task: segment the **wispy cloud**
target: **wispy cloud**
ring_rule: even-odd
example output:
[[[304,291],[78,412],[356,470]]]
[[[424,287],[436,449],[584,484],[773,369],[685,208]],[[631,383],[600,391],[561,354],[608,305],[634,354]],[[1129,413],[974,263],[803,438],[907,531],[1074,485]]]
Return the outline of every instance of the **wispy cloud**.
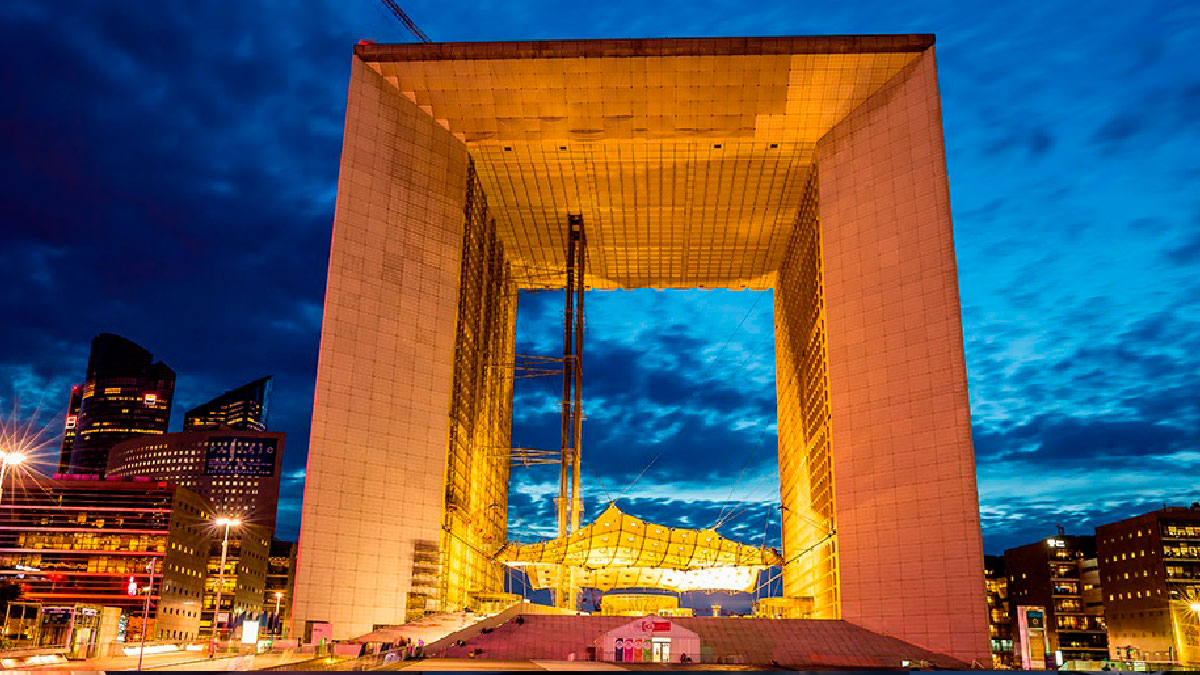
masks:
[[[985,524],[989,551],[1020,542],[1050,520],[1079,526],[1165,500],[1189,501],[1197,486],[1177,467],[1190,466],[1197,448],[1198,257],[1200,81],[1190,64],[1200,32],[1200,8],[1184,2],[1131,3],[1089,12],[1067,3],[890,3],[800,8],[793,3],[664,3],[421,2],[405,7],[438,40],[691,35],[935,32]],[[272,425],[288,432],[281,524],[294,530],[299,507],[351,45],[362,37],[398,42],[408,37],[379,3],[241,4],[106,2],[61,11],[55,3],[18,0],[0,5],[0,45],[6,105],[0,107],[0,125],[11,132],[0,143],[0,317],[0,405],[15,399],[55,417],[66,408],[68,387],[82,377],[89,340],[99,331],[119,332],[145,345],[178,371],[179,409],[264,374],[276,375]],[[589,481],[620,491],[656,456],[660,456],[627,497],[683,522],[701,522],[747,482],[770,474],[774,455],[774,369],[770,302],[751,293],[615,292],[589,296],[586,464]],[[517,389],[516,440],[531,447],[557,444],[553,386],[523,381]],[[555,354],[560,295],[522,296],[521,351]],[[544,509],[514,501],[514,529],[545,527]],[[773,485],[751,495],[765,509]],[[517,482],[526,487],[547,483],[535,473]]]

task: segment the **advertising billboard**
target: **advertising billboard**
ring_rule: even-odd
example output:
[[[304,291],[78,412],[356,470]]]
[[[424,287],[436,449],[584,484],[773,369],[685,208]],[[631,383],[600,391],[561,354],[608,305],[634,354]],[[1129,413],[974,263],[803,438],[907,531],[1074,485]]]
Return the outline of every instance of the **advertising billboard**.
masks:
[[[1047,643],[1046,639],[1045,612],[1044,607],[1022,605],[1017,607],[1018,629],[1018,634],[1015,646],[1020,657],[1022,669],[1029,670],[1046,668]]]

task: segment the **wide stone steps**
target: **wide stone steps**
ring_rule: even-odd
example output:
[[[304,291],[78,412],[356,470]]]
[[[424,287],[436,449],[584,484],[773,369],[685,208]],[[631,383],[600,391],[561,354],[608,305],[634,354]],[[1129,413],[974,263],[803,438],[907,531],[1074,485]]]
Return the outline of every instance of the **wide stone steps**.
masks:
[[[844,621],[820,620],[782,620],[714,617],[678,617],[669,620],[698,634],[702,644],[702,654],[688,655],[697,661],[767,665],[773,663],[792,666],[871,668],[899,668],[902,661],[925,661],[946,667],[961,668],[965,665],[947,656],[931,652],[898,639],[878,634]],[[522,614],[523,626],[512,619],[489,632],[474,636],[463,646],[450,646],[442,653],[444,657],[465,658],[478,649],[483,652],[475,658],[515,660],[567,660],[573,653],[576,660],[588,659],[588,649],[600,635],[635,620],[629,617],[589,616],[563,616]]]

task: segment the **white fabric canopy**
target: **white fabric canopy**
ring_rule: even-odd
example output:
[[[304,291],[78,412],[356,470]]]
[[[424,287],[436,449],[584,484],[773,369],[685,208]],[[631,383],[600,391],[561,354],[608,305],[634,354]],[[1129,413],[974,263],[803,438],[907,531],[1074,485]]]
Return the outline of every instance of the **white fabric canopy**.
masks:
[[[575,568],[575,583],[579,586],[608,590],[612,588],[650,587],[680,591],[703,590],[747,591],[753,589],[759,572],[771,566],[782,565],[782,559],[774,549],[743,544],[724,538],[714,531],[671,528],[643,521],[623,513],[614,505],[610,505],[596,520],[563,538],[530,544],[509,544],[496,557],[509,566],[524,568],[535,588],[553,588],[559,567]]]

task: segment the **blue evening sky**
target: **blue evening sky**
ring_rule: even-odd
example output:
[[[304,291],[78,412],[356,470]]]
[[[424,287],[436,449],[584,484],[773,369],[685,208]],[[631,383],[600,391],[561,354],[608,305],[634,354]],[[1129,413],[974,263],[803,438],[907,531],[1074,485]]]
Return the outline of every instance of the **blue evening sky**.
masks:
[[[1098,523],[1162,505],[1200,500],[1200,189],[1200,58],[1200,4],[1190,2],[1093,3],[707,2],[486,2],[406,0],[402,5],[435,41],[573,38],[932,32],[936,34],[986,550],[991,553],[1047,535],[1057,523],[1082,534]],[[296,535],[351,47],[359,38],[406,42],[407,33],[377,0],[314,2],[8,2],[0,4],[0,130],[0,410],[59,424],[71,385],[82,378],[91,336],[109,330],[138,341],[178,371],[175,427],[184,409],[263,374],[276,375],[272,428],[289,432],[280,535]],[[589,293],[586,477],[590,507],[624,490],[652,457],[658,461],[622,498],[621,507],[647,518],[698,528],[724,519],[726,533],[746,541],[777,540],[771,298],[763,292],[641,292]],[[554,382],[522,381],[518,387],[514,442],[526,447],[555,446]],[[514,480],[513,537],[529,539],[548,532],[553,475],[528,469]],[[521,351],[555,353],[561,295],[522,295]]]

